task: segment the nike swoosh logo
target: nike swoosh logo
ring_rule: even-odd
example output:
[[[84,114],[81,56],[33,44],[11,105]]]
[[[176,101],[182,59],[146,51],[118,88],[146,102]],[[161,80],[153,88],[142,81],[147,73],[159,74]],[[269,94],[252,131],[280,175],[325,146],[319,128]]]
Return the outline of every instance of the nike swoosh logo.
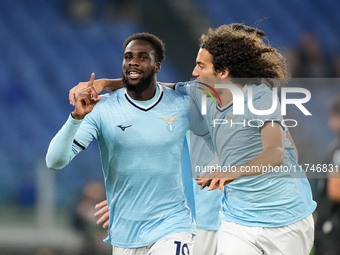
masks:
[[[125,131],[125,129],[132,126],[133,125],[126,126],[118,125],[117,127],[121,128],[122,131]]]

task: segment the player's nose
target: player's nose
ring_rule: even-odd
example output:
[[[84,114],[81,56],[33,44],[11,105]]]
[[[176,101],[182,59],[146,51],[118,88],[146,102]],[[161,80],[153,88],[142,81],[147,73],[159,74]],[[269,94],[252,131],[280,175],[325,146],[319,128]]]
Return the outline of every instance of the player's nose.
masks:
[[[138,58],[132,58],[129,63],[129,66],[139,66],[139,62]]]
[[[192,72],[192,75],[196,77],[200,76],[199,75],[198,70],[197,72],[197,67],[195,67]]]

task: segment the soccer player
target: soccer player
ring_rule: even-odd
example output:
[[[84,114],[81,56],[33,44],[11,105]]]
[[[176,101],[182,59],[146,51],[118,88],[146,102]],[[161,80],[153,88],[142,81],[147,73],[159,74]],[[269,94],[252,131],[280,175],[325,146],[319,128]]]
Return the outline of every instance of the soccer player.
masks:
[[[195,242],[193,250],[193,254],[198,255],[215,255],[217,250],[217,232],[221,224],[220,216],[219,215],[221,206],[222,194],[217,190],[212,191],[204,190],[200,190],[200,186],[198,186],[196,181],[184,171],[190,172],[190,170],[187,163],[182,166],[182,177],[185,188],[192,189],[192,185],[187,184],[191,181],[194,184],[192,192],[186,192],[187,200],[194,199],[194,206],[189,207],[194,211],[196,223],[196,231]],[[190,158],[192,163],[191,165],[192,169],[191,172],[193,177],[200,175],[200,171],[197,171],[196,166],[200,166],[205,169],[213,169],[218,163],[217,157],[215,155],[212,151],[206,148],[205,141],[201,138],[195,135],[191,134],[189,139],[190,143]],[[99,218],[96,224],[103,225],[103,228],[107,228],[109,223],[109,214],[107,204],[107,200],[105,200],[96,205],[97,211],[94,216]],[[203,170],[201,173],[206,174],[208,170]]]
[[[149,254],[162,255],[192,254],[193,238],[195,231],[195,224],[190,210],[185,199],[181,177],[181,160],[184,137],[189,128],[189,101],[187,97],[173,90],[158,85],[156,79],[161,67],[161,63],[165,56],[165,51],[163,42],[155,36],[147,33],[139,33],[128,38],[123,45],[124,55],[122,68],[124,89],[120,89],[113,93],[99,96],[93,88],[94,74],[92,74],[88,88],[79,93],[76,99],[75,108],[62,128],[52,140],[47,151],[46,160],[47,166],[52,169],[60,169],[67,165],[77,154],[83,150],[94,140],[98,140],[101,156],[101,160],[105,181],[109,215],[109,234],[106,241],[112,243],[114,255],[145,255]]]
[[[216,29],[210,29],[207,34],[201,36],[201,46],[198,53],[193,74],[200,81],[204,80],[208,85],[221,84],[228,84],[233,91],[242,91],[244,98],[234,96],[229,89],[218,90],[221,102],[216,106],[212,99],[207,98],[206,107],[207,114],[201,116],[208,124],[201,129],[200,133],[210,135],[211,142],[221,165],[234,167],[232,171],[228,171],[221,173],[214,173],[198,181],[203,188],[207,185],[211,191],[219,187],[224,195],[222,202],[222,222],[219,232],[217,254],[308,254],[313,246],[314,228],[312,214],[317,204],[313,201],[310,186],[304,172],[298,165],[294,149],[286,135],[286,129],[281,125],[282,117],[278,106],[273,113],[266,115],[254,114],[249,109],[247,103],[249,97],[254,108],[260,110],[269,110],[272,105],[272,94],[271,86],[280,84],[281,80],[288,76],[284,63],[284,58],[272,47],[242,31],[224,25]],[[202,100],[202,83],[193,82],[176,84],[176,90],[186,93],[190,93],[193,103],[201,110]],[[244,106],[244,114],[232,114],[235,106]],[[229,124],[216,125],[216,120],[227,120]],[[271,167],[278,167],[279,171],[267,171]],[[280,171],[280,169],[293,169],[298,171]],[[265,78],[269,82],[268,86],[263,83]],[[253,171],[244,171],[247,167]],[[250,120],[254,120],[251,124],[247,124]]]
[[[196,194],[195,192],[196,207],[197,221],[198,228],[201,228],[199,222],[199,221],[203,221],[208,219],[211,220],[218,218],[213,216],[216,211],[213,210],[213,206],[211,206],[207,205],[207,201],[214,204],[214,200],[210,195],[210,199],[209,201],[209,196],[205,197],[202,193],[197,192]],[[241,33],[244,37],[246,32],[247,34],[248,40],[258,41],[260,42],[257,43],[262,44],[261,40],[264,36],[264,32],[261,31],[254,28],[248,27],[241,24],[234,24],[229,26],[230,29],[236,33]],[[212,61],[209,57],[208,59],[209,60],[204,62],[202,61],[199,62],[198,65],[201,70],[206,69],[204,65],[209,64],[210,70],[210,72],[213,68],[213,64]],[[291,152],[294,151],[292,139],[286,129],[285,133],[287,140],[286,138],[286,143],[290,144],[290,148],[288,148]],[[308,185],[306,187],[306,198],[310,192],[310,190],[308,184],[304,179],[302,186]],[[205,70],[202,72],[204,73],[199,75],[199,78],[203,78],[212,77],[216,78],[216,72],[213,72],[214,76],[205,76],[204,74]],[[207,208],[205,209],[211,208],[210,215],[208,211],[200,214],[199,212],[199,208]],[[306,201],[311,204],[309,210],[311,214],[311,212],[314,205],[312,199]],[[278,58],[275,60],[280,60],[281,58],[280,54],[273,53]],[[223,38],[214,38],[219,40],[215,40],[220,43],[223,41]],[[228,150],[229,149],[228,144],[223,144],[224,148]],[[70,94],[72,99],[74,96],[74,92],[73,90]],[[230,249],[232,254],[234,252],[238,252],[234,249]],[[243,52],[245,56],[240,56],[241,59],[247,56],[245,52]],[[229,57],[226,55],[223,56],[219,56],[220,60],[223,57]],[[198,240],[200,234],[198,231],[197,234],[197,238]],[[202,153],[197,154],[193,153],[192,155],[202,155]],[[211,245],[211,251],[215,245]],[[217,136],[216,139],[219,139],[222,138]],[[271,250],[272,248],[270,247],[266,247]],[[216,45],[216,49],[220,46]],[[265,221],[264,217],[263,217],[262,221]],[[210,228],[213,224],[210,223]],[[203,233],[206,229],[203,228]],[[235,245],[236,249],[239,246]],[[201,249],[196,249],[201,251],[203,250]],[[275,226],[276,223],[271,225]],[[242,155],[241,151],[239,155]],[[242,254],[242,251],[240,251],[240,254]],[[194,75],[196,74],[194,70]],[[279,210],[283,208],[279,208],[278,210]],[[262,223],[264,222],[260,223],[258,224],[264,224]],[[265,247],[264,249],[266,251],[267,251]],[[241,38],[237,38],[238,40]],[[309,226],[311,225],[306,224]],[[307,248],[305,249],[308,249],[308,245]],[[252,53],[251,50],[250,53]],[[297,152],[296,149],[295,152]],[[196,246],[198,242],[197,241]],[[273,252],[275,252],[274,249]],[[258,75],[260,74],[255,74]],[[212,241],[211,244],[213,243]]]

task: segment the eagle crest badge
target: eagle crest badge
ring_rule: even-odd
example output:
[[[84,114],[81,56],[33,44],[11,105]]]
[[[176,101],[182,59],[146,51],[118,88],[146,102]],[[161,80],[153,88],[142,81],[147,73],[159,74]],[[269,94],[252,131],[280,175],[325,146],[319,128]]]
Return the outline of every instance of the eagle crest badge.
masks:
[[[167,130],[170,132],[173,132],[175,127],[174,125],[174,121],[180,117],[181,116],[176,116],[169,118],[167,117],[159,118],[166,121]]]

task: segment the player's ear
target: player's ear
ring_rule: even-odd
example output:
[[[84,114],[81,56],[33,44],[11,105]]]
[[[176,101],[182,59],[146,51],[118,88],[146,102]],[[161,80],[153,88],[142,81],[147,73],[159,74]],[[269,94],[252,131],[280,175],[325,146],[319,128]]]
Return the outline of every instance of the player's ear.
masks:
[[[229,69],[225,69],[219,72],[219,74],[221,79],[223,79],[228,78],[229,74]]]
[[[160,72],[161,68],[161,63],[160,62],[156,62],[155,73],[156,73]]]

